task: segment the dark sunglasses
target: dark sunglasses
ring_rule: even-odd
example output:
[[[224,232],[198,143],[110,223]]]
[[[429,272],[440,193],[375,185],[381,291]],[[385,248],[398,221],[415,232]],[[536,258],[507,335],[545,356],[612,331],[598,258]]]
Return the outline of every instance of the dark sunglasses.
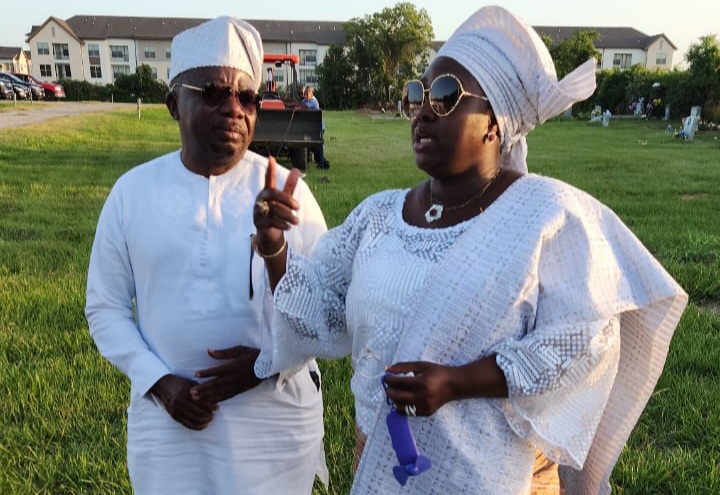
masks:
[[[443,117],[449,115],[457,106],[464,95],[488,101],[487,97],[470,93],[465,91],[460,80],[455,75],[447,73],[436,77],[427,90],[420,80],[412,80],[405,83],[402,94],[401,106],[403,116],[410,120],[416,117],[425,102],[425,94],[427,94],[431,110],[437,115]]]
[[[232,96],[236,97],[238,102],[245,110],[255,112],[257,109],[259,99],[258,93],[250,89],[242,90],[223,84],[209,82],[200,87],[194,86],[182,83],[176,83],[170,88],[171,92],[175,87],[180,87],[192,90],[200,93],[203,101],[207,106],[214,107],[223,104],[226,100]]]

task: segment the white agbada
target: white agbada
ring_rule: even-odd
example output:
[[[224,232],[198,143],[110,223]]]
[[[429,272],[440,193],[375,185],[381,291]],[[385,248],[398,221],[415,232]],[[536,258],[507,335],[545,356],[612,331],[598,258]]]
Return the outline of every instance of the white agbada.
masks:
[[[437,230],[409,226],[401,217],[407,191],[386,191],[366,199],[342,225],[326,233],[309,259],[290,251],[286,274],[276,288],[271,348],[263,350],[255,366],[260,377],[313,357],[333,358],[352,354],[354,373],[352,378],[357,424],[368,437],[351,494],[529,494],[536,448],[568,469],[563,475],[569,495],[607,493],[612,468],[660,375],[671,337],[688,297],[615,214],[592,197],[560,181],[527,174],[516,181],[481,214],[461,224]],[[379,380],[386,364],[420,360],[459,366],[495,353],[505,374],[510,394],[508,399],[473,399],[449,402],[430,417],[410,419],[420,451],[431,459],[434,466],[401,489],[391,474],[396,462],[384,419],[389,409]]]
[[[247,494],[262,495],[311,492],[315,472],[326,480],[323,445],[322,398],[308,371],[317,369],[313,360],[294,374],[287,373],[267,380],[252,390],[220,403],[212,423],[202,431],[189,430],[172,419],[162,404],[147,391],[168,372],[193,379],[196,371],[221,364],[207,355],[207,349],[223,349],[239,345],[258,347],[266,345],[271,298],[260,257],[251,255],[250,237],[255,231],[251,213],[256,195],[263,188],[268,159],[250,152],[228,173],[207,178],[190,172],[182,164],[179,150],[127,171],[115,184],[101,213],[90,260],[86,311],[91,333],[101,353],[131,379],[131,398],[128,410],[128,466],[135,494]],[[318,237],[326,230],[323,216],[307,185],[301,180],[296,189],[301,225],[287,235],[288,243],[301,253],[310,253]],[[278,166],[278,183],[281,188],[289,171]]]

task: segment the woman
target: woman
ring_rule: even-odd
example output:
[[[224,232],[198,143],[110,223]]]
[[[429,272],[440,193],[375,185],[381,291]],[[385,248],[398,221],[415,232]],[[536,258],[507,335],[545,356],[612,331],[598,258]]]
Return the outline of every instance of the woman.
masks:
[[[535,126],[593,93],[595,62],[590,60],[558,83],[548,51],[533,29],[502,8],[486,7],[472,15],[443,46],[421,80],[405,84],[402,107],[410,122],[416,164],[429,178],[412,189],[381,192],[363,201],[340,226],[325,234],[312,257],[306,260],[285,245],[282,232],[297,223],[291,190],[276,191],[270,177],[256,204],[254,248],[265,260],[275,298],[272,345],[261,353],[255,367],[257,376],[267,376],[313,356],[333,358],[352,354],[354,372],[352,381],[360,443],[367,437],[351,493],[400,493],[391,471],[396,462],[385,422],[387,397],[398,410],[409,415],[420,452],[432,460],[432,468],[407,482],[403,494],[528,493],[542,489],[533,483],[533,473],[560,464],[560,477],[544,493],[604,493],[608,493],[611,471],[659,376],[673,332],[687,302],[687,295],[610,210],[579,190],[558,181],[527,173],[525,135]],[[386,379],[387,393],[379,382],[385,368],[395,376]]]

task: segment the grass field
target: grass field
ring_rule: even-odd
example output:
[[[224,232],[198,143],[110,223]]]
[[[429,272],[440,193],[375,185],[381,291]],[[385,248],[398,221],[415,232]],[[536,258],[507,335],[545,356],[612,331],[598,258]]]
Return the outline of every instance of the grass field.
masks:
[[[128,381],[99,356],[88,333],[83,313],[86,270],[97,216],[114,181],[129,168],[179,146],[178,129],[162,107],[147,106],[140,121],[133,110],[69,118],[0,132],[0,404],[0,495],[130,494],[125,463],[125,410],[128,398]],[[555,121],[539,127],[529,137],[531,171],[559,178],[586,190],[614,209],[689,293],[692,301],[676,333],[664,374],[613,475],[614,494],[720,494],[720,205],[720,135],[699,133],[693,143],[666,136],[665,123],[615,119],[607,129],[577,121]],[[327,112],[326,154],[333,167],[328,172],[309,169],[306,179],[318,198],[330,225],[337,225],[362,198],[381,189],[410,186],[423,178],[413,165],[407,122],[347,112]],[[351,482],[352,433],[353,413],[347,361],[322,362],[326,405],[326,448],[331,475],[330,490],[317,489],[317,494],[347,495]]]

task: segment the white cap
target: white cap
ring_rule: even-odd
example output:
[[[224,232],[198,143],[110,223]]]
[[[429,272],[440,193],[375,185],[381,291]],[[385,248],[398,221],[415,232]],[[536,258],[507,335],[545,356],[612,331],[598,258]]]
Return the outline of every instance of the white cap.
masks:
[[[255,82],[259,84],[262,76],[263,50],[262,40],[257,30],[250,24],[243,20],[227,16],[222,16],[181,32],[173,38],[171,48],[171,65],[169,77],[171,81],[180,74],[188,70],[205,67],[225,67],[234,68],[250,75]]]

